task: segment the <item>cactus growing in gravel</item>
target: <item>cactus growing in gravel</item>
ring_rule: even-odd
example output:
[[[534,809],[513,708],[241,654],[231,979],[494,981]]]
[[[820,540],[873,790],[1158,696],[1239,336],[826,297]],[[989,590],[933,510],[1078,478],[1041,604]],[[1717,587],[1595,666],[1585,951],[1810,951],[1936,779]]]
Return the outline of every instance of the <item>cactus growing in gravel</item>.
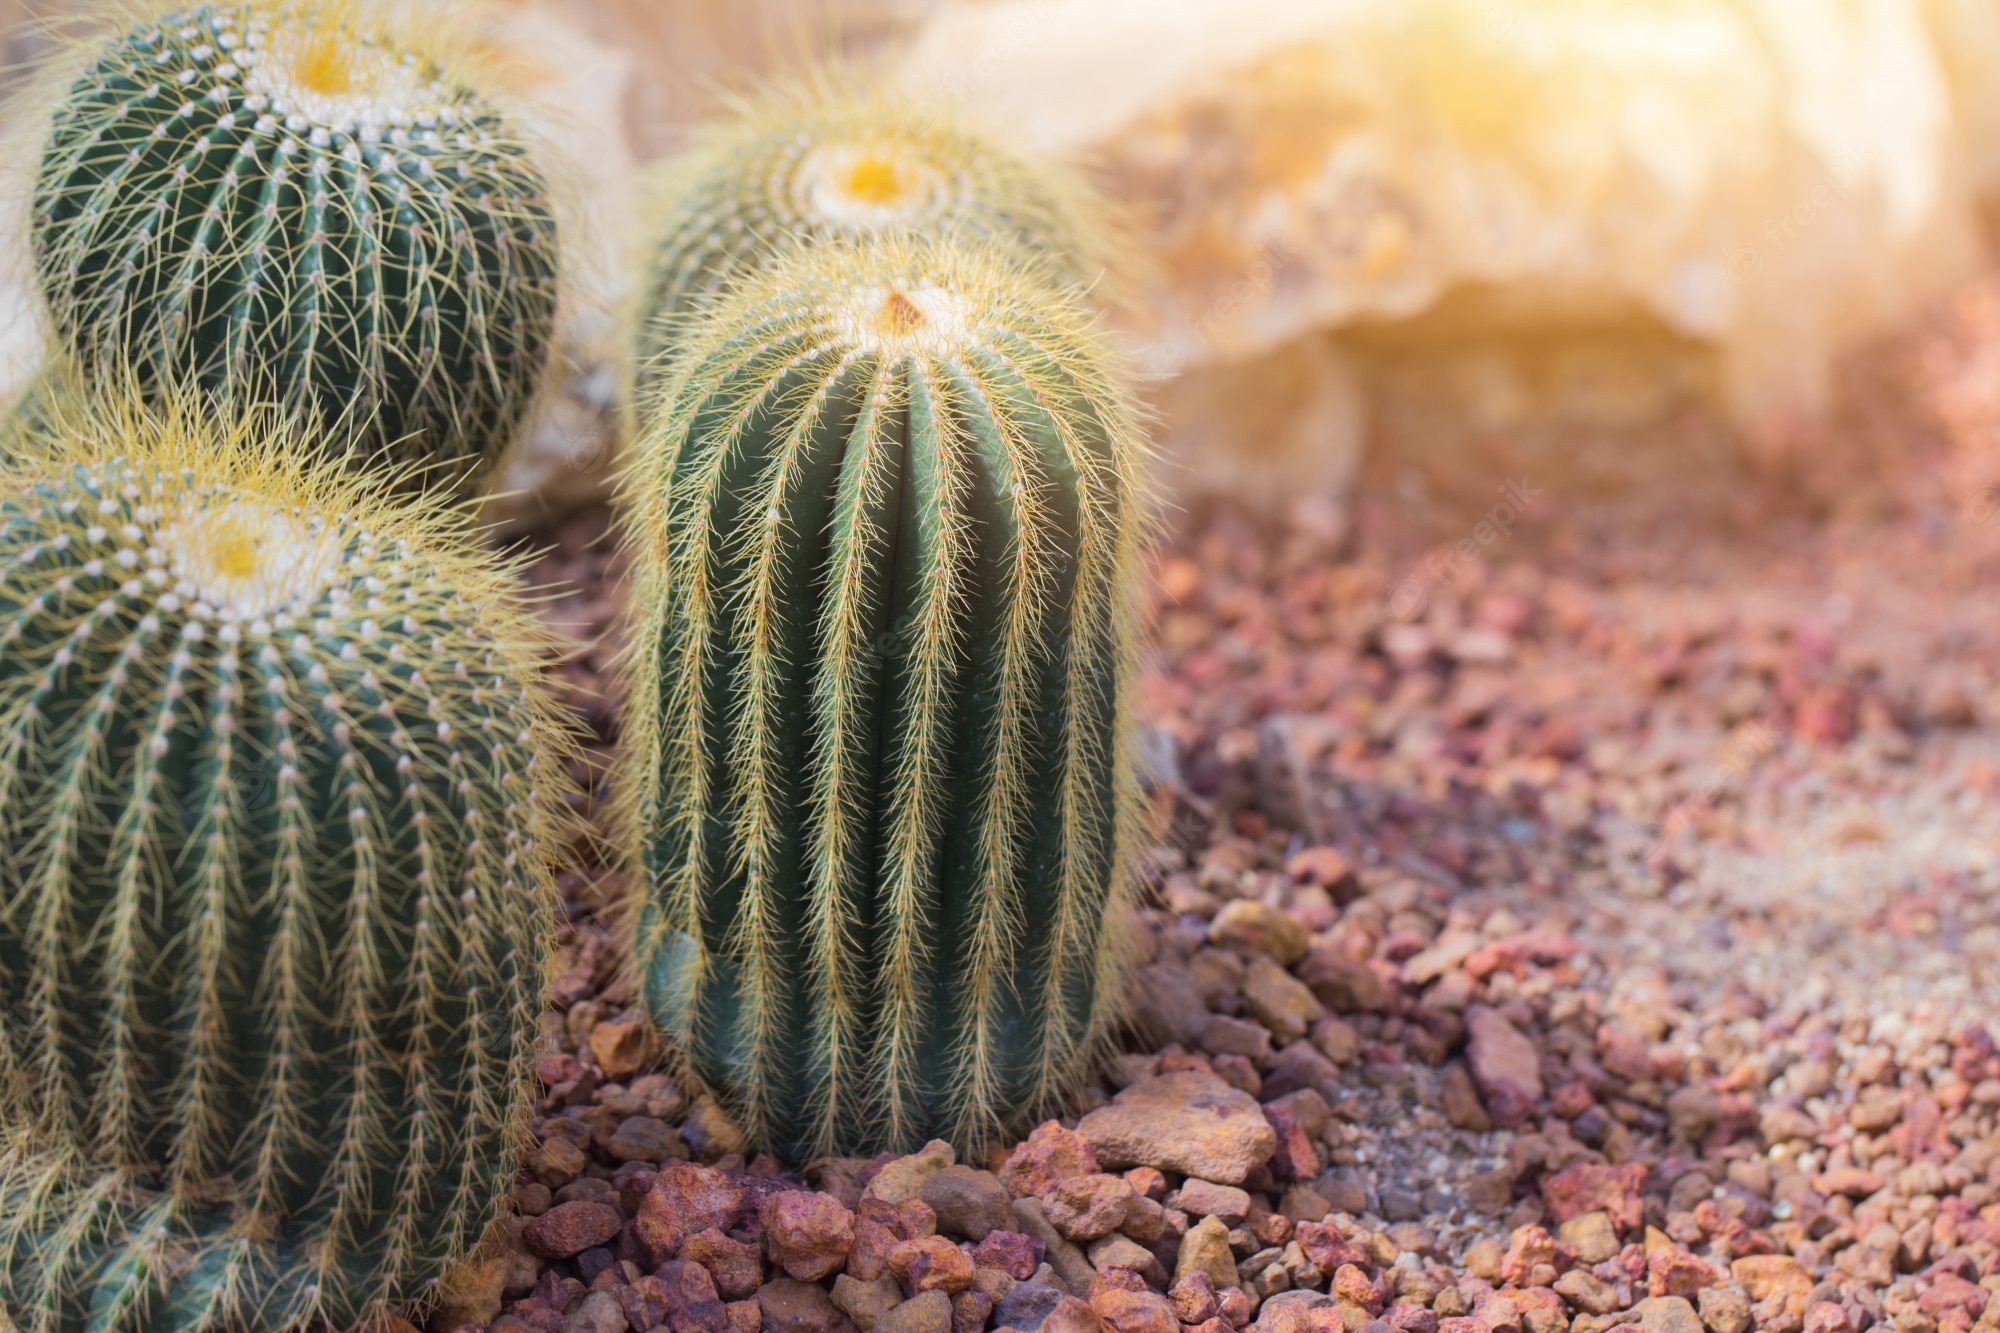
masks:
[[[548,356],[557,299],[555,222],[544,179],[495,106],[472,86],[474,63],[437,54],[450,38],[411,34],[355,0],[219,0],[145,17],[97,52],[58,101],[33,191],[33,256],[57,334],[72,351],[105,368],[131,364],[176,383],[196,378],[249,401],[280,399],[321,414],[326,451],[425,467],[401,473],[424,485],[447,485],[475,472],[506,444],[536,393]]]
[[[729,293],[692,336],[624,480],[625,525],[637,568],[639,613],[625,732],[647,881],[633,947],[650,1011],[701,1076],[720,1086],[757,1139],[792,1157],[912,1146],[938,1134],[973,1152],[1008,1122],[1065,1092],[1113,1016],[1120,993],[1120,931],[1137,794],[1126,739],[1136,627],[1132,578],[1149,508],[1140,490],[1144,444],[1076,292],[1036,282],[1010,248],[903,237],[805,246]]]
[[[690,310],[752,264],[768,261],[799,238],[857,236],[888,231],[959,232],[1012,238],[1042,257],[1065,279],[1089,282],[1107,265],[1112,250],[1100,208],[1082,186],[1060,173],[1036,166],[937,109],[857,89],[835,75],[781,87],[737,108],[735,118],[703,134],[692,148],[662,168],[659,213],[639,314],[638,365],[641,392],[665,373],[665,360]]]
[[[301,460],[303,442],[269,411],[218,426],[182,399],[58,414],[55,458],[0,474],[0,1310],[22,1330],[275,1330],[320,1320],[338,1329],[415,1298],[482,1236],[514,1172],[551,941],[551,854],[562,835],[566,747],[537,679],[537,642],[509,596],[512,571],[472,545],[459,520],[380,501]]]

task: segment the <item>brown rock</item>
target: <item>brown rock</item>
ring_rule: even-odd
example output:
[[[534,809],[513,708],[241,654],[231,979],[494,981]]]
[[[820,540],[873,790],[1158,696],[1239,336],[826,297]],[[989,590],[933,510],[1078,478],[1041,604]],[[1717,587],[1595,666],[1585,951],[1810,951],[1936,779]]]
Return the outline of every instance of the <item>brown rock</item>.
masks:
[[[513,1266],[511,1257],[506,1251],[506,1240],[490,1234],[479,1255],[450,1269],[439,1284],[435,1318],[445,1328],[456,1329],[463,1325],[487,1325],[499,1314],[507,1281]]]
[[[945,1168],[925,1180],[919,1196],[933,1210],[940,1230],[978,1242],[995,1230],[1010,1228],[1013,1224],[1010,1193],[992,1173],[960,1165]]]
[[[1211,1055],[1239,1057],[1260,1064],[1271,1056],[1271,1032],[1259,1023],[1218,1014],[1209,1017],[1202,1030],[1198,1043],[1201,1049]]]
[[[1305,957],[1310,944],[1310,934],[1304,924],[1261,902],[1248,899],[1233,899],[1225,904],[1210,924],[1208,939],[1211,944],[1248,953],[1267,955],[1282,965],[1288,966]]]
[[[1617,1165],[1587,1164],[1574,1165],[1543,1180],[1542,1196],[1553,1219],[1560,1224],[1601,1210],[1612,1225],[1619,1233],[1636,1231],[1644,1219],[1642,1194],[1648,1175],[1647,1167],[1636,1162]]]
[[[1110,1233],[1123,1224],[1135,1197],[1132,1187],[1122,1177],[1102,1173],[1061,1181],[1041,1196],[1044,1210],[1050,1222],[1069,1239],[1080,1242],[1092,1240]]]
[[[724,1231],[738,1220],[743,1208],[743,1192],[720,1172],[684,1162],[673,1162],[661,1169],[642,1203],[633,1224],[635,1236],[657,1264],[675,1256],[690,1235],[712,1228]]]
[[[589,1043],[590,1049],[607,1078],[615,1082],[625,1082],[656,1058],[657,1049],[651,1026],[639,1011],[633,1009],[609,1021],[599,1022],[590,1032]]]
[[[612,1293],[618,1300],[627,1322],[632,1329],[644,1331],[667,1324],[669,1316],[669,1304],[664,1283],[656,1275],[646,1274],[632,1282],[616,1288]]]
[[[1017,1281],[1027,1281],[1041,1264],[1045,1248],[1039,1239],[1020,1231],[997,1229],[988,1232],[975,1248],[973,1257],[976,1267],[996,1267]],[[1014,1219],[1010,1208],[1010,1222]]]
[[[682,1127],[682,1136],[696,1155],[705,1161],[747,1151],[747,1137],[733,1119],[713,1097],[705,1095],[697,1099]]]
[[[569,1138],[551,1135],[529,1157],[530,1168],[539,1182],[551,1189],[557,1189],[583,1172],[589,1160],[584,1146]]]
[[[1676,1296],[1664,1296],[1647,1299],[1634,1306],[1631,1313],[1645,1333],[1704,1333],[1702,1324],[1693,1306],[1686,1299]]]
[[[850,1318],[860,1333],[873,1333],[880,1317],[904,1301],[901,1285],[892,1277],[882,1277],[866,1283],[844,1273],[836,1278],[830,1294],[833,1304]]]
[[[567,1312],[560,1326],[560,1333],[626,1333],[629,1326],[622,1308],[616,1297],[609,1292],[591,1292]]]
[[[765,1270],[762,1247],[732,1238],[717,1228],[709,1228],[690,1237],[679,1250],[680,1257],[698,1263],[708,1271],[721,1297],[726,1301],[748,1300],[764,1282]]]
[[[1235,1186],[1222,1185],[1190,1176],[1183,1184],[1176,1199],[1176,1207],[1194,1217],[1216,1216],[1230,1227],[1240,1224],[1249,1213],[1250,1201],[1248,1193]]]
[[[1186,1072],[1165,1075],[1135,1084],[1120,1093],[1111,1105],[1092,1110],[1078,1125],[1078,1134],[1093,1148],[1098,1161],[1111,1168],[1144,1165],[1230,1184],[1241,1184],[1252,1170],[1271,1159],[1277,1140],[1257,1103],[1242,1092],[1205,1074]]]
[[[1647,1287],[1650,1297],[1678,1297],[1690,1300],[1697,1297],[1701,1289],[1716,1284],[1719,1279],[1711,1266],[1695,1255],[1671,1246],[1664,1246],[1652,1250],[1648,1257]]]
[[[1193,1225],[1182,1238],[1178,1251],[1174,1275],[1176,1286],[1186,1281],[1194,1274],[1204,1274],[1215,1291],[1237,1286],[1240,1278],[1229,1240],[1229,1228],[1218,1218],[1210,1216]]]
[[[1303,1124],[1284,1105],[1270,1104],[1264,1107],[1264,1116],[1274,1135],[1275,1144],[1269,1168],[1277,1181],[1312,1180],[1320,1174],[1321,1164],[1310,1135]]]
[[[619,1161],[663,1162],[680,1156],[685,1152],[679,1133],[662,1121],[648,1116],[627,1117],[612,1135],[607,1146],[611,1155]]]
[[[1186,968],[1171,963],[1160,962],[1137,968],[1130,991],[1132,1021],[1136,1028],[1158,1042],[1179,1042],[1190,1046],[1197,1041],[1209,1014],[1196,979]]]
[[[1213,1281],[1206,1272],[1197,1271],[1177,1280],[1168,1294],[1168,1299],[1178,1320],[1185,1324],[1198,1324],[1217,1316],[1220,1307]]]
[[[995,1298],[976,1288],[957,1294],[951,1298],[952,1312],[952,1326],[954,1333],[982,1333],[996,1305]]]
[[[1390,997],[1388,988],[1379,975],[1366,963],[1336,944],[1322,944],[1314,947],[1299,968],[1299,978],[1326,1007],[1339,1014],[1378,1011],[1386,1007]]]
[[[1072,1294],[1087,1291],[1094,1272],[1083,1252],[1057,1230],[1047,1217],[1039,1199],[1016,1199],[1013,1206],[1016,1219],[1022,1231],[1043,1243],[1045,1261]]]
[[[973,1261],[958,1246],[941,1235],[900,1242],[889,1254],[889,1268],[912,1294],[934,1290],[950,1294],[970,1288],[974,1283],[975,1273]]]
[[[1164,1285],[1166,1273],[1151,1249],[1123,1234],[1114,1232],[1090,1243],[1086,1251],[1086,1258],[1100,1274],[1113,1269],[1128,1270],[1135,1274],[1146,1275]]]
[[[759,1221],[770,1258],[792,1277],[802,1281],[819,1281],[844,1266],[854,1239],[854,1215],[831,1195],[798,1191],[785,1191],[765,1196],[758,1208]]]
[[[523,1239],[531,1251],[545,1259],[566,1259],[594,1246],[603,1245],[619,1233],[623,1220],[617,1209],[609,1204],[587,1202],[573,1202],[557,1205],[523,1227]]]
[[[827,1290],[817,1284],[804,1283],[787,1277],[779,1277],[761,1287],[755,1300],[761,1315],[761,1333],[851,1333],[854,1325],[833,1303]]]
[[[875,1197],[893,1205],[920,1198],[924,1184],[933,1176],[955,1163],[955,1152],[950,1145],[934,1139],[916,1153],[893,1160],[884,1165],[867,1187],[864,1197]]]
[[[760,1333],[763,1327],[763,1311],[759,1301],[754,1299],[726,1303],[724,1307],[728,1326],[728,1333]]]
[[[1038,1197],[1059,1181],[1079,1176],[1096,1174],[1102,1169],[1089,1144],[1076,1131],[1064,1128],[1057,1120],[1042,1122],[1011,1154],[999,1174],[999,1178],[1015,1198]]]
[[[1619,1308],[1621,1303],[1615,1290],[1586,1269],[1575,1268],[1561,1275],[1554,1284],[1554,1290],[1580,1312],[1591,1315],[1605,1315]]]
[[[1753,1321],[1750,1298],[1743,1288],[1731,1285],[1705,1288],[1699,1294],[1699,1316],[1709,1333],[1748,1333]]]
[[[1277,1042],[1284,1044],[1302,1039],[1313,1022],[1327,1016],[1325,1007],[1309,988],[1267,955],[1259,954],[1250,961],[1245,975],[1244,997],[1252,1014],[1270,1031]]]
[[[1492,1120],[1474,1085],[1472,1077],[1462,1064],[1454,1062],[1445,1067],[1442,1073],[1439,1091],[1441,1108],[1448,1122],[1454,1127],[1476,1133],[1484,1133],[1492,1130]]]
[[[935,1213],[919,1199],[911,1199],[897,1206],[872,1196],[861,1199],[856,1210],[855,1236],[846,1271],[863,1281],[874,1280],[888,1271],[888,1255],[899,1242],[936,1235]]]
[[[1467,1011],[1468,1057],[1472,1075],[1494,1124],[1514,1128],[1526,1122],[1543,1093],[1539,1050],[1531,1039],[1519,1032],[1498,1010],[1486,1005],[1472,1005]]]
[[[729,1322],[727,1313],[707,1269],[698,1264],[684,1260],[671,1260],[660,1265],[655,1273],[666,1309],[666,1322],[674,1333],[727,1333]]]
[[[1595,1265],[1614,1257],[1621,1248],[1617,1232],[1606,1212],[1600,1210],[1564,1221],[1559,1226],[1557,1236],[1561,1243],[1574,1251],[1579,1261],[1587,1265]]]
[[[1095,1311],[1083,1301],[1074,1297],[1064,1297],[1045,1317],[1040,1327],[1040,1333],[1102,1333],[1103,1325]]]
[[[996,1325],[1002,1328],[1011,1328],[1031,1333],[1041,1328],[1045,1319],[1065,1299],[1074,1299],[1053,1286],[1035,1282],[1024,1282],[1017,1285],[998,1305],[994,1313]]]
[[[875,1326],[879,1333],[952,1333],[952,1300],[941,1290],[928,1290],[891,1308],[880,1317]]]
[[[1312,1046],[1336,1066],[1344,1066],[1357,1060],[1365,1044],[1354,1026],[1339,1018],[1329,1017],[1314,1024],[1309,1035]]]
[[[1265,1100],[1286,1102],[1309,1094],[1324,1107],[1329,1096],[1337,1098],[1341,1082],[1339,1069],[1308,1040],[1295,1041],[1276,1052],[1264,1073],[1262,1095]],[[1316,1136],[1323,1128],[1323,1123],[1317,1128],[1308,1127]]]
[[[1180,1326],[1172,1308],[1165,1298],[1153,1292],[1107,1289],[1098,1293],[1091,1302],[1091,1307],[1105,1327],[1117,1333],[1180,1333]]]

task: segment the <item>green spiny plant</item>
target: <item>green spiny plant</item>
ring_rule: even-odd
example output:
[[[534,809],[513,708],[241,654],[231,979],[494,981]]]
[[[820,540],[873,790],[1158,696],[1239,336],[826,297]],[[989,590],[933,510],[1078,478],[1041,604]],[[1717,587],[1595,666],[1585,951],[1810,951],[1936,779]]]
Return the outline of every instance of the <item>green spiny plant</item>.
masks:
[[[494,1218],[515,1166],[552,939],[552,857],[561,840],[567,742],[538,681],[540,644],[509,592],[515,571],[479,549],[449,510],[387,503],[311,464],[295,421],[268,411],[214,418],[192,397],[146,406],[129,397],[56,411],[51,455],[0,474],[0,1149],[0,1319],[30,1333],[345,1328],[426,1294]]]
[[[58,337],[88,363],[115,371],[130,364],[173,384],[196,380],[247,402],[281,400],[319,413],[325,452],[387,462],[420,485],[447,486],[475,473],[507,443],[536,394],[548,357],[557,302],[555,219],[543,177],[495,104],[477,89],[479,61],[450,56],[450,31],[391,21],[366,0],[221,0],[152,14],[121,30],[58,97],[34,186],[33,258]]]
[[[886,232],[957,232],[1011,238],[1044,258],[1067,281],[1089,282],[1108,266],[1112,252],[1102,208],[1084,187],[1060,172],[1032,163],[944,111],[860,88],[837,74],[778,86],[739,106],[732,118],[704,132],[688,150],[660,169],[655,223],[637,335],[639,394],[664,375],[672,346],[696,304],[725,288],[744,268],[767,262],[801,238],[856,236]]]
[[[645,881],[632,948],[650,1011],[698,1074],[728,1094],[753,1137],[792,1158],[910,1146],[938,1134],[973,1152],[1006,1124],[1064,1094],[1117,1010],[1136,789],[1127,743],[1135,636],[1134,566],[1145,534],[1144,443],[1075,287],[1045,284],[1012,246],[904,236],[805,245],[728,293],[691,334],[624,479],[624,522],[635,563],[639,614],[625,727]]]

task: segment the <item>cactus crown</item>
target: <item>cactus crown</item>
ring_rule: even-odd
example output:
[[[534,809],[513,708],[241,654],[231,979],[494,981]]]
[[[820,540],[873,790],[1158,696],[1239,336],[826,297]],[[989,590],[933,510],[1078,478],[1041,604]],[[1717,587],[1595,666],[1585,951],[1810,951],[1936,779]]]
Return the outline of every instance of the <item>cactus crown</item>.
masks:
[[[1119,993],[1119,931],[1138,801],[1124,749],[1136,631],[1132,579],[1146,526],[1144,444],[1077,293],[1049,283],[1006,244],[904,236],[806,245],[734,288],[688,338],[624,481],[625,521],[636,558],[640,615],[626,730],[648,884],[634,947],[651,1009],[703,1075],[725,1087],[754,1134],[792,1156],[912,1145],[935,1133],[973,1151],[1008,1122],[1063,1093],[1108,1025]]]
[[[960,232],[1010,238],[1050,260],[1064,279],[1087,283],[1113,262],[1103,208],[1082,186],[1058,172],[1035,165],[943,111],[865,89],[850,76],[826,72],[738,103],[733,118],[703,132],[691,148],[660,170],[652,255],[640,310],[639,373],[642,386],[659,377],[677,330],[698,300],[721,290],[743,267],[763,261],[800,238],[858,237],[883,232]]]
[[[312,464],[295,419],[257,411],[219,427],[195,397],[147,405],[124,392],[105,403],[52,405],[44,458],[0,473],[0,1090],[0,1306],[27,1330],[276,1330],[318,1317],[340,1328],[414,1298],[481,1237],[513,1170],[550,947],[551,858],[562,845],[567,741],[535,677],[542,643],[509,594],[514,571],[478,549],[448,513],[389,504]]]
[[[395,17],[391,7],[354,0],[219,0],[145,12],[93,49],[59,93],[35,185],[31,220],[35,263],[56,331],[69,350],[99,366],[135,365],[166,383],[194,380],[250,403],[275,398],[318,413],[326,424],[323,451],[427,467],[399,474],[430,484],[472,475],[502,448],[532,403],[547,360],[557,302],[556,221],[546,182],[500,105],[481,85],[479,61],[455,56],[449,22]]]

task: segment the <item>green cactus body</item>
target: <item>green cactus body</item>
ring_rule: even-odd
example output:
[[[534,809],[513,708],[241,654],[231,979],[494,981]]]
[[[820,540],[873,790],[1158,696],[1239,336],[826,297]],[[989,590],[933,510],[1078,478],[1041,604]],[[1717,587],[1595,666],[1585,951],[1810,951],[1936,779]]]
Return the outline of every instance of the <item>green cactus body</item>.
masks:
[[[0,1126],[0,1308],[20,1329],[59,1333],[222,1329],[260,1333],[318,1320],[338,1329],[417,1298],[476,1243],[507,1193],[518,1150],[551,942],[551,854],[561,838],[566,743],[544,700],[524,619],[510,608],[509,579],[445,517],[383,505],[310,471],[293,436],[246,423],[215,434],[186,412],[126,407],[40,469],[0,474]]]
[[[33,229],[35,265],[60,338],[90,364],[137,367],[179,384],[191,378],[250,402],[282,400],[321,414],[327,453],[423,465],[420,482],[444,487],[472,474],[504,448],[536,394],[548,356],[557,302],[555,221],[544,180],[497,111],[446,65],[405,49],[362,18],[355,4],[242,0],[189,7],[138,23],[102,49],[59,101],[34,188]]]
[[[701,1075],[727,1092],[755,1137],[794,1159],[948,1138],[967,1150],[1068,1089],[1116,1010],[1128,849],[1137,797],[1125,742],[1135,630],[1131,581],[1148,508],[1137,491],[1144,447],[1076,293],[1030,280],[1009,249],[901,239],[805,246],[726,296],[692,338],[626,479],[625,518],[638,569],[640,615],[626,730],[648,882],[633,942],[650,1010]]]
[[[746,106],[661,170],[657,221],[644,286],[637,342],[640,397],[666,373],[666,360],[690,312],[750,265],[765,262],[801,238],[854,238],[887,232],[961,233],[1011,239],[1051,263],[1065,280],[1089,282],[1108,264],[1111,249],[1099,206],[1083,187],[1060,173],[1040,168],[934,108],[857,91],[831,77],[781,88]]]

